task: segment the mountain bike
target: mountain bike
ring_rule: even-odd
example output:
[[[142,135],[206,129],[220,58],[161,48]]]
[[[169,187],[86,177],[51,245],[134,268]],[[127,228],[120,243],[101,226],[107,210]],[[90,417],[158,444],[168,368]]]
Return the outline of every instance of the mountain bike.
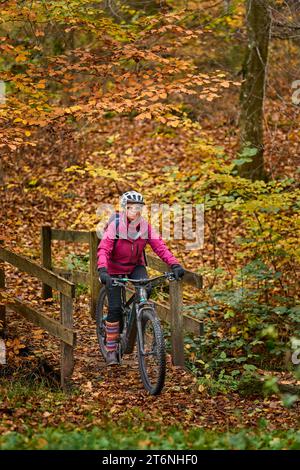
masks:
[[[166,272],[164,274],[156,277],[136,280],[125,277],[112,277],[113,286],[121,286],[122,316],[122,320],[120,323],[120,337],[118,345],[118,355],[120,364],[124,354],[132,354],[136,342],[137,348],[138,362],[141,379],[146,390],[152,395],[156,395],[160,393],[164,385],[166,369],[166,365],[165,342],[160,322],[153,303],[148,301],[146,288],[148,285],[154,287],[165,280],[175,281],[174,273]],[[96,311],[96,321],[97,335],[101,353],[105,361],[107,356],[106,345],[105,320],[106,320],[108,311],[108,304],[106,288],[104,286],[100,291]],[[126,301],[126,291],[125,287],[127,283],[131,283],[135,290],[132,296]]]

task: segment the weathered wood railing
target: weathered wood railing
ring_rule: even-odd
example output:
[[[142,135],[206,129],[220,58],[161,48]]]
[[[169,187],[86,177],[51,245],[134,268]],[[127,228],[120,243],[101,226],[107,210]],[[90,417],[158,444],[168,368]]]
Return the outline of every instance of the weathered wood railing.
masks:
[[[49,226],[43,226],[41,230],[41,239],[42,263],[44,267],[62,275],[69,275],[71,280],[75,283],[80,283],[90,286],[90,310],[92,318],[94,318],[99,291],[101,287],[98,276],[97,267],[97,251],[99,240],[96,231],[85,231],[63,230],[53,229]],[[156,306],[157,311],[161,319],[170,322],[171,326],[171,334],[172,360],[174,365],[184,366],[184,330],[201,335],[203,330],[203,325],[201,321],[191,317],[182,313],[183,302],[182,301],[182,284],[187,284],[201,290],[202,286],[202,277],[195,273],[187,270],[181,282],[169,283],[169,309],[165,306],[153,301]],[[51,240],[60,240],[68,242],[84,243],[89,244],[89,272],[77,271],[67,272],[65,270],[55,267],[52,262],[51,245]],[[157,257],[146,255],[148,267],[152,268],[160,272],[168,271],[169,267]],[[44,298],[51,297],[52,293],[51,285],[43,284],[43,292]]]
[[[0,287],[2,291],[5,289],[5,277],[4,262],[11,264],[20,270],[30,275],[35,277],[52,288],[60,292],[60,321],[55,320],[40,312],[14,297],[6,298],[6,295],[2,295],[0,301],[0,319],[3,330],[6,326],[6,308],[10,308],[38,326],[44,329],[54,336],[61,340],[61,384],[64,389],[72,374],[74,366],[74,349],[76,342],[76,334],[73,330],[73,299],[75,296],[75,284],[44,267],[42,267],[30,260],[3,247],[3,241],[0,239]]]

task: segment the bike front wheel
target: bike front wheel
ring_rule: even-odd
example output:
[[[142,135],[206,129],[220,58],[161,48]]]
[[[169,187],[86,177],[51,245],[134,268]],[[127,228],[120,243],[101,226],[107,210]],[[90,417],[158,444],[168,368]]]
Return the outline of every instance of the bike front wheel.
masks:
[[[138,328],[138,336],[137,340],[139,368],[142,381],[147,391],[152,395],[158,395],[161,391],[164,385],[166,369],[166,364],[165,343],[163,334],[159,319],[158,319],[154,310],[150,309],[144,309],[141,315],[141,328]]]

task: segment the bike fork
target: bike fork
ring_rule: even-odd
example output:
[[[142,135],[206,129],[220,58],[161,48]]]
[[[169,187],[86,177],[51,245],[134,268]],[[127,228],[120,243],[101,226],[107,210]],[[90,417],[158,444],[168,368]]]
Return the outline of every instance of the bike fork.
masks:
[[[147,307],[146,306],[142,306],[140,309],[138,305],[137,308],[137,315],[136,319],[137,325],[137,339],[139,343],[139,348],[143,357],[145,354],[143,340],[142,324],[141,320],[143,309]],[[147,308],[149,308],[148,305]]]
[[[144,348],[143,341],[142,328],[140,316],[138,313],[137,318],[137,339],[139,343],[139,350],[140,350],[142,355],[144,355]]]

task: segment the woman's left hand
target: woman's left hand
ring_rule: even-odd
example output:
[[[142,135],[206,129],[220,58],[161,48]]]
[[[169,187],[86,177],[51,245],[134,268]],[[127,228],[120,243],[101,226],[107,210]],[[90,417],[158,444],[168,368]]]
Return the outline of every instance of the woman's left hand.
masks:
[[[183,267],[179,264],[173,264],[171,267],[172,270],[174,274],[176,280],[178,280],[184,276],[185,271]]]

